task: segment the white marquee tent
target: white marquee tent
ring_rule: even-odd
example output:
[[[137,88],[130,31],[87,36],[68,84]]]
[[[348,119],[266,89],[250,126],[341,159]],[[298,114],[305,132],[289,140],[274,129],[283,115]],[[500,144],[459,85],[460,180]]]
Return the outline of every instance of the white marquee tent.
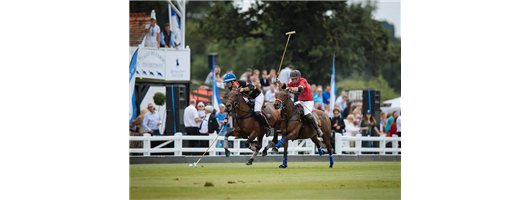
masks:
[[[380,108],[383,112],[388,113],[390,113],[394,111],[401,111],[401,97],[399,97],[394,99],[388,100],[383,102],[382,107]]]

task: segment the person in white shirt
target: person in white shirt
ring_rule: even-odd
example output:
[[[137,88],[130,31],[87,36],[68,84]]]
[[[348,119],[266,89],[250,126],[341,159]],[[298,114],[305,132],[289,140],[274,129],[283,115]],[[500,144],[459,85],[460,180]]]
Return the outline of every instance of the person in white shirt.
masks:
[[[153,14],[155,13],[152,13],[151,18],[151,22],[150,24],[146,24],[145,29],[146,36],[145,41],[145,47],[155,47],[159,48],[160,46],[160,28],[156,23],[156,15]]]
[[[150,111],[146,113],[143,120],[143,126],[150,134],[155,135],[161,135],[161,133],[159,131],[159,127],[161,124],[161,118],[158,112],[154,110],[154,108],[152,104],[150,102],[148,105],[148,111]]]
[[[343,136],[354,136],[359,133],[360,128],[359,126],[359,122],[355,120],[355,117],[351,114],[349,115],[348,115],[346,120],[344,120],[345,124],[345,130],[343,134]],[[350,141],[350,147],[354,147],[354,142],[352,141]],[[346,142],[345,144],[347,144]]]
[[[292,70],[294,70],[294,66],[293,65],[289,65],[288,67],[283,69],[279,72],[279,76],[278,79],[283,83],[288,83],[290,81],[289,77]]]
[[[205,106],[203,102],[199,102],[197,106],[200,119],[201,117],[202,119],[205,115],[205,111],[204,110]]]
[[[197,110],[195,107],[196,103],[196,99],[191,99],[190,101],[190,105],[184,109],[184,119],[185,131],[187,135],[198,135],[199,133],[199,126],[198,122],[202,121]]]
[[[266,92],[265,96],[265,100],[268,102],[274,102],[276,100],[275,95],[276,91],[275,87],[277,87],[273,84],[270,85],[270,90]]]
[[[190,101],[190,105],[184,109],[184,119],[185,131],[186,135],[199,135],[199,122],[201,122],[201,119],[197,110],[195,107],[196,103],[196,99],[191,99]],[[183,147],[199,147],[200,143],[200,141],[196,140],[184,140],[183,143]],[[200,155],[200,153],[192,152],[185,152],[184,155]]]
[[[199,127],[199,133],[202,134],[206,135],[210,133],[208,130],[208,120],[210,119],[210,115],[212,115],[213,109],[213,107],[209,105],[204,108],[204,109],[204,110],[206,114],[202,119],[200,124]],[[215,114],[214,117],[215,119]],[[217,122],[217,119],[216,120]]]

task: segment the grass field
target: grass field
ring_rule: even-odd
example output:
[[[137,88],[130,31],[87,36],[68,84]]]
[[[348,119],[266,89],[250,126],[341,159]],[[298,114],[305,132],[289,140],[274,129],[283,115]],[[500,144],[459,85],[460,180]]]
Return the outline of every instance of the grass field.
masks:
[[[243,163],[200,163],[197,168],[189,167],[189,163],[183,164],[148,164],[130,165],[130,199],[401,199],[401,162],[336,162],[333,169],[328,168],[329,162],[289,162],[287,169],[279,169],[280,162],[256,162],[251,166],[247,166]],[[205,182],[212,182],[214,187],[205,187]]]

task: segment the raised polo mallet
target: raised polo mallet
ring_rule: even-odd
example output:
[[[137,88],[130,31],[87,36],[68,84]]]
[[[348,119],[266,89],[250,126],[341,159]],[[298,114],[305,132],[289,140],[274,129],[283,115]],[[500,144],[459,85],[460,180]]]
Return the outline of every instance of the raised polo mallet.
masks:
[[[288,45],[289,40],[291,35],[297,33],[294,31],[290,31],[292,32],[287,32],[286,35],[289,35],[288,38],[284,51],[283,55],[282,56],[281,62],[279,68],[278,73],[276,78],[278,78],[279,72],[280,72],[283,61],[284,56],[286,51],[286,49]]]
[[[208,151],[215,142],[220,135],[220,134],[224,129],[226,126],[224,126],[219,132],[219,133],[212,143],[208,148],[199,159],[198,161],[193,163],[193,165],[195,168],[205,154],[207,151],[208,153]],[[225,116],[226,118],[226,113]]]

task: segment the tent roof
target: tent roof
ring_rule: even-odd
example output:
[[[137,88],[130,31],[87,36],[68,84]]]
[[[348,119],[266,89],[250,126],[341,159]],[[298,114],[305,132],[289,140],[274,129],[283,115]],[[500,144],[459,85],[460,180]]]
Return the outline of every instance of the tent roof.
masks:
[[[400,101],[401,101],[401,97],[399,97],[394,99],[388,100],[383,102],[383,104],[391,104],[390,108],[391,107],[399,107],[401,106]]]

